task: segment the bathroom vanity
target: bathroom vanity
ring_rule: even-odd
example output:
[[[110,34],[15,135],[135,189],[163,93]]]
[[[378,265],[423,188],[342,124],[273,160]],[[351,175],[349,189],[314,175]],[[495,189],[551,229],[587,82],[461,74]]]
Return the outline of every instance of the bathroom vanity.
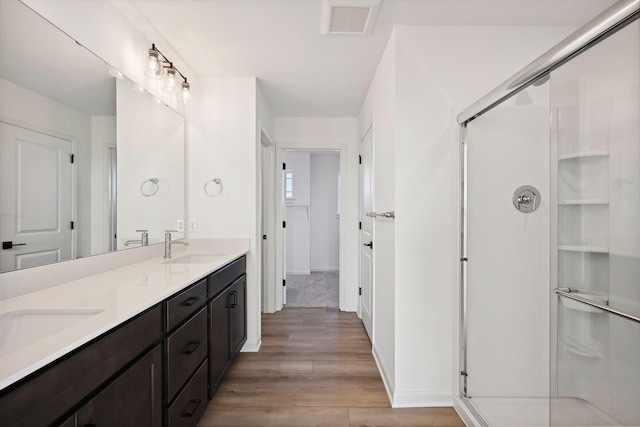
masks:
[[[0,351],[0,418],[5,425],[18,426],[50,425],[73,426],[125,425],[148,426],[195,426],[224,376],[246,340],[246,250],[237,249],[222,253],[183,251],[171,260],[157,258],[3,301],[0,312],[4,323],[11,319],[15,332],[28,331],[28,321],[39,321],[42,328],[31,329],[34,338],[10,336],[11,331],[5,330],[2,337],[11,352]],[[52,325],[61,328],[43,336],[38,335],[38,330]]]

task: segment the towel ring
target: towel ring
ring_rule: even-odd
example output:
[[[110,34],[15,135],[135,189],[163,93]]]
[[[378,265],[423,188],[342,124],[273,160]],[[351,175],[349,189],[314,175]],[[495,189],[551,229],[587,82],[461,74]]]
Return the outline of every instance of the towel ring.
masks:
[[[204,185],[204,191],[207,196],[212,197],[216,197],[220,195],[223,191],[223,185],[220,179],[216,178],[209,181]],[[213,194],[209,192],[208,187],[211,183],[215,183],[216,184],[220,187],[218,192],[214,194]]]
[[[142,182],[140,189],[140,190],[143,196],[148,197],[155,195],[158,192],[159,188],[159,179],[157,178],[150,178]],[[145,192],[144,187],[147,182],[151,183],[151,191],[149,192]]]

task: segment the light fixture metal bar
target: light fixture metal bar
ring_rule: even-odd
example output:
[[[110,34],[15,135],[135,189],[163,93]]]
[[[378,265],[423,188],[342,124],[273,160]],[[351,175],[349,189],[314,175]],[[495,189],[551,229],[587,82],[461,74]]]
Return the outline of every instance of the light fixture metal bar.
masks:
[[[186,78],[174,64],[173,66],[173,62],[168,59],[156,46],[155,43],[152,43],[152,49],[159,53],[162,57],[164,62],[169,64],[171,68],[172,68],[183,78],[186,83],[187,81],[187,76]]]

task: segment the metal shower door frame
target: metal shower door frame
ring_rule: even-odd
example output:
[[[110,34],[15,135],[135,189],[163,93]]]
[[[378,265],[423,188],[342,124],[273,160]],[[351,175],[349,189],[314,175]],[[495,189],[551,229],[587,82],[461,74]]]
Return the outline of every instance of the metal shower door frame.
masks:
[[[482,425],[487,425],[468,400],[467,387],[467,356],[468,307],[467,294],[468,285],[467,268],[468,256],[467,251],[468,227],[467,168],[468,164],[467,145],[467,127],[468,123],[497,106],[538,80],[608,37],[640,17],[640,0],[620,0],[607,9],[500,85],[460,113],[457,117],[459,128],[459,200],[460,206],[459,239],[459,347],[459,393],[462,401]]]

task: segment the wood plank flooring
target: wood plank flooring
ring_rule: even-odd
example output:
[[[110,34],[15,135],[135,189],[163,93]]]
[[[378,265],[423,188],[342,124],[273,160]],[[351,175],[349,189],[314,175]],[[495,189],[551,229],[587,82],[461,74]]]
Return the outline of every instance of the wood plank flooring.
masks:
[[[453,408],[391,409],[385,389],[371,353],[371,345],[361,322],[355,313],[340,312],[336,309],[316,308],[296,308],[262,316],[262,347],[258,353],[241,353],[208,407],[198,427],[243,427],[370,426],[414,426],[465,427]]]

